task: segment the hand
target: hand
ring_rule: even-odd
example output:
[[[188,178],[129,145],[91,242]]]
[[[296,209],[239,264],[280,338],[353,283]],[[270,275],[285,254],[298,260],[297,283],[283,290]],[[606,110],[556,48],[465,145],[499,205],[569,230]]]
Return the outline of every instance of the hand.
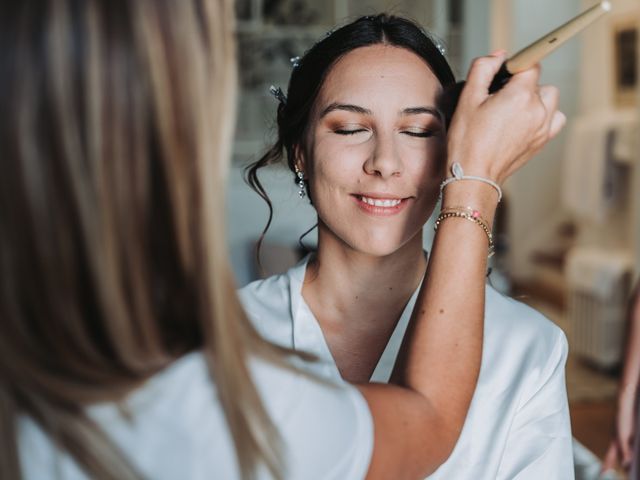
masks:
[[[603,463],[603,471],[614,469],[619,465],[626,471],[630,469],[634,451],[634,441],[637,418],[636,412],[635,391],[631,390],[624,390],[619,394],[618,410],[616,418],[615,432],[615,436],[610,445]]]
[[[493,55],[476,59],[471,68],[452,121],[448,141],[449,165],[455,162],[461,163],[466,174],[483,176],[501,183],[525,163],[559,132],[566,122],[566,117],[558,110],[559,90],[552,86],[539,86],[540,68],[536,67],[513,76],[503,89],[492,95],[488,93],[489,85],[505,59],[504,51]]]

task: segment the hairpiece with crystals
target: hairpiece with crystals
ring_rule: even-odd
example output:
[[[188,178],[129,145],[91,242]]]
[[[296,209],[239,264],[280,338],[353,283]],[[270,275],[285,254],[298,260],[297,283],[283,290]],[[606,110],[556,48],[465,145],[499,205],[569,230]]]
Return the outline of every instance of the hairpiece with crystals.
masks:
[[[272,84],[269,88],[270,93],[281,103],[284,105],[286,104],[287,100],[286,96],[280,87],[276,87]]]

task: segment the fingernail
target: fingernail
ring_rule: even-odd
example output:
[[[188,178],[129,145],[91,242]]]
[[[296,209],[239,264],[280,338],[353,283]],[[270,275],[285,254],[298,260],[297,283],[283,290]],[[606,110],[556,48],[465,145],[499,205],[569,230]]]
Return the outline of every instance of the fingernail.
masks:
[[[491,55],[491,56],[498,57],[503,56],[506,54],[506,50],[504,49],[497,49],[499,50],[495,50]]]

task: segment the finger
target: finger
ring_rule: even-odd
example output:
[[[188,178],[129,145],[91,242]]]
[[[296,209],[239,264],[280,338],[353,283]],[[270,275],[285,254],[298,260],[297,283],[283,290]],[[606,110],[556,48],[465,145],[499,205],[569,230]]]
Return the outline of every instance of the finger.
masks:
[[[475,96],[483,99],[488,96],[489,87],[495,76],[504,62],[506,56],[504,51],[498,51],[493,55],[476,58],[471,65],[467,78],[465,87],[462,95],[470,96]]]
[[[549,131],[549,138],[551,139],[555,137],[563,128],[566,124],[567,120],[565,114],[559,111],[555,111],[551,120]]]
[[[618,450],[616,442],[611,442],[604,459],[602,466],[601,472],[606,472],[607,470],[611,470],[615,469],[618,463]]]
[[[534,89],[538,86],[540,79],[541,73],[541,69],[540,64],[537,64],[532,67],[528,69],[518,73],[514,74],[506,85],[505,90],[508,86],[509,88],[524,87],[530,89]]]

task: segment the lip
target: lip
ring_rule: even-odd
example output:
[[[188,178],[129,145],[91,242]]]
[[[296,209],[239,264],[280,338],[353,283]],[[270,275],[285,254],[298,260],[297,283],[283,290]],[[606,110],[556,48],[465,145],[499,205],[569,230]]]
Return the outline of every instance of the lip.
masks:
[[[363,211],[374,216],[392,216],[398,214],[405,208],[412,197],[401,197],[389,194],[371,193],[359,193],[357,194],[352,194],[352,197],[359,208]],[[365,197],[373,199],[396,200],[400,200],[400,203],[394,206],[376,206],[365,203],[361,197]]]

